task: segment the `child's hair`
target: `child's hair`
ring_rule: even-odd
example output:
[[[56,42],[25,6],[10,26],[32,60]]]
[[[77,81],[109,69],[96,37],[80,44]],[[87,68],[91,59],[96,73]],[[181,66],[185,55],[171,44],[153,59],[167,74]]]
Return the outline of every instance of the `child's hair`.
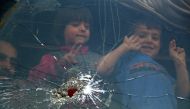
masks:
[[[162,33],[163,27],[162,21],[154,16],[150,15],[144,15],[146,16],[142,16],[138,19],[134,19],[136,20],[134,21],[135,23],[134,22],[131,29],[131,33],[134,33],[136,28],[140,25],[144,25],[148,27],[148,28],[152,28],[160,30],[161,34]]]
[[[55,19],[54,26],[53,37],[57,39],[55,40],[59,40],[58,44],[59,43],[62,44],[65,42],[61,42],[59,41],[64,41],[63,33],[66,26],[67,25],[72,22],[75,21],[83,21],[87,23],[91,24],[92,18],[92,17],[91,13],[88,8],[82,6],[72,5],[68,5],[70,6],[66,6],[62,8],[59,8],[56,14]]]

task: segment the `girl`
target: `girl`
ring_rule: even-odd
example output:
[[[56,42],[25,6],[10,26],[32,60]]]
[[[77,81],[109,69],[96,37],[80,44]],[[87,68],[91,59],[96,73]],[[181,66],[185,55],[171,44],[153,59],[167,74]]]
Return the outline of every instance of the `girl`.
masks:
[[[32,69],[29,73],[29,75],[28,79],[34,81],[47,79],[56,82],[60,82],[68,78],[68,73],[70,70],[67,69],[73,69],[83,71],[81,72],[95,71],[95,65],[99,57],[99,55],[95,53],[89,52],[88,51],[88,47],[86,44],[90,37],[90,27],[92,17],[90,12],[87,8],[83,7],[75,6],[68,6],[62,9],[59,9],[56,17],[55,24],[56,28],[55,29],[56,33],[54,35],[59,38],[60,44],[59,51],[51,53],[49,53],[43,56],[39,64]],[[75,75],[76,77],[76,74],[71,74],[74,72],[76,73],[75,71],[70,71],[73,72],[69,74],[71,76]]]

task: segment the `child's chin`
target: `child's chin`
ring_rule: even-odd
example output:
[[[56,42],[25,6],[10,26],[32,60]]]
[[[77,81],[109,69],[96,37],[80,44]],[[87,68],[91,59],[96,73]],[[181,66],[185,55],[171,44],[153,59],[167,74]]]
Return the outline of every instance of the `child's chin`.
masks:
[[[78,40],[74,42],[77,44],[83,44],[87,42],[84,40]]]

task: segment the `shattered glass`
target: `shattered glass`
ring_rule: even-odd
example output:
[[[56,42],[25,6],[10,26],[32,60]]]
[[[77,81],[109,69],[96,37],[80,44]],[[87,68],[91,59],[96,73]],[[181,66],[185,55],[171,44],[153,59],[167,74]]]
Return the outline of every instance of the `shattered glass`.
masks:
[[[92,49],[98,53],[103,55],[117,47],[122,41],[125,35],[130,35],[130,32],[126,32],[126,30],[130,31],[129,28],[122,25],[130,25],[134,23],[133,18],[139,16],[138,11],[142,12],[153,13],[166,22],[165,28],[168,33],[165,35],[169,35],[173,37],[166,37],[162,45],[166,45],[170,39],[174,38],[186,49],[188,55],[190,52],[189,45],[190,38],[189,35],[189,24],[185,23],[189,20],[190,6],[188,0],[182,0],[180,6],[187,6],[182,9],[182,7],[176,9],[177,2],[173,0],[163,0],[163,2],[158,2],[151,0],[136,0],[132,1],[128,0],[17,0],[16,7],[0,32],[1,37],[7,38],[12,40],[19,46],[18,52],[20,52],[19,56],[19,60],[17,63],[17,69],[16,73],[17,75],[14,79],[8,78],[0,80],[0,108],[3,109],[74,109],[121,109],[126,106],[120,101],[120,97],[125,95],[134,96],[140,96],[132,93],[119,92],[113,88],[118,85],[123,85],[128,81],[137,80],[149,76],[156,75],[154,74],[143,74],[139,76],[128,78],[124,81],[108,80],[98,75],[96,71],[92,71],[90,65],[86,65],[85,68],[73,68],[69,69],[65,68],[67,73],[75,75],[67,79],[67,81],[62,81],[62,84],[58,84],[54,81],[48,80],[42,77],[40,83],[34,84],[27,80],[28,72],[34,66],[38,64],[42,55],[51,51],[56,51],[58,43],[53,39],[52,30],[55,11],[69,4],[78,4],[86,6],[93,12],[94,21],[91,39],[89,40],[89,44]],[[163,50],[158,58],[165,61],[170,64],[168,57],[166,56],[167,52],[164,48]],[[190,103],[189,98],[177,97],[181,105],[185,102],[188,107]],[[166,13],[160,8],[162,4],[170,6],[169,11]],[[175,8],[177,11],[182,10],[181,15],[176,13]],[[190,64],[189,55],[187,56],[187,63]],[[171,19],[174,14],[178,20]],[[155,96],[145,96],[143,97],[156,98]],[[87,58],[80,59],[85,62]],[[169,96],[167,92],[164,96]],[[128,17],[134,14],[132,18]],[[171,69],[169,65],[165,65]],[[126,15],[122,14],[126,12]],[[172,73],[171,75],[175,77]],[[172,68],[171,72],[173,72]]]

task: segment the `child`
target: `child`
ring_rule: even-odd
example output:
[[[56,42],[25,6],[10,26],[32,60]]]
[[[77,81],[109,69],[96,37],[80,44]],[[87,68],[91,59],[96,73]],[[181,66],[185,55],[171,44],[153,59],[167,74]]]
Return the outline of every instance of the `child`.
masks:
[[[41,60],[39,65],[35,66],[29,73],[29,75],[28,79],[34,81],[42,80],[47,79],[56,82],[60,82],[66,79],[69,75],[66,74],[70,71],[67,70],[71,68],[75,70],[71,71],[71,72],[75,72],[75,71],[80,69],[80,71],[78,72],[86,73],[89,71],[95,71],[95,66],[97,59],[98,61],[99,56],[98,54],[90,52],[88,52],[88,47],[84,44],[89,40],[90,34],[90,26],[91,16],[90,12],[87,8],[83,7],[75,6],[68,6],[66,7],[58,10],[57,17],[55,25],[60,28],[56,28],[57,34],[53,34],[57,37],[59,34],[59,39],[63,38],[61,39],[65,42],[62,42],[59,51],[47,54],[43,56]],[[72,76],[76,75],[78,74],[72,74]]]
[[[15,64],[17,56],[17,51],[15,47],[9,42],[5,40],[0,40],[0,74],[1,72],[0,79],[1,79],[9,77],[13,77],[14,74],[15,76]]]
[[[117,74],[116,80],[118,81],[117,87],[118,87],[120,92],[117,93],[122,93],[122,102],[119,104],[122,105],[122,109],[165,109],[177,109],[175,94],[173,86],[174,81],[164,68],[154,60],[160,49],[160,40],[162,32],[160,24],[156,22],[152,19],[146,20],[147,19],[142,19],[135,24],[133,29],[133,33],[131,37],[126,36],[122,44],[121,44],[115,49],[103,57],[98,66],[97,71],[102,74],[107,75],[112,72]],[[185,52],[183,48],[177,47],[174,40],[170,42],[169,49],[170,55],[175,64],[176,68],[177,75],[176,82],[176,88],[175,86],[177,96],[185,97],[189,94],[190,90],[190,86],[189,77],[185,60]]]

